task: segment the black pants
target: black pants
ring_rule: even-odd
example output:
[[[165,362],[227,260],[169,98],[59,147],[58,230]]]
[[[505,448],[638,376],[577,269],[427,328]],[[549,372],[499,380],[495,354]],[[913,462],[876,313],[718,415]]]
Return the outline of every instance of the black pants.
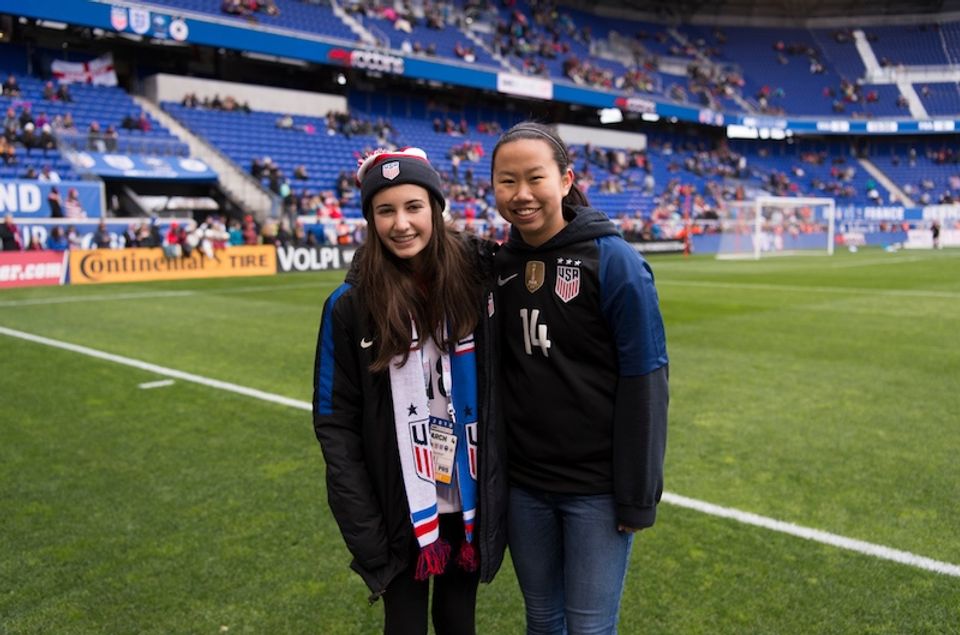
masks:
[[[444,573],[433,577],[432,618],[436,635],[473,635],[475,631],[475,611],[479,572],[470,573],[462,570],[456,563],[457,555],[464,538],[463,520],[460,513],[440,514],[439,528],[441,537],[451,544],[451,555]],[[418,582],[414,578],[419,547],[414,543],[411,559],[411,565],[391,582],[383,596],[385,612],[384,635],[427,635],[430,581]]]

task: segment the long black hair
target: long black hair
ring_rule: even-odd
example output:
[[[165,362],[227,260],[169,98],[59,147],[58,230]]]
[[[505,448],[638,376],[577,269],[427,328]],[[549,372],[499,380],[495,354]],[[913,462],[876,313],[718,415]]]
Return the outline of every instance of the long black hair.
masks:
[[[388,251],[370,221],[367,241],[358,267],[359,277],[358,289],[370,310],[379,347],[370,368],[374,373],[387,370],[392,360],[399,355],[404,363],[411,349],[411,318],[421,338],[429,334],[441,349],[468,336],[475,328],[480,316],[480,274],[470,260],[469,249],[463,235],[445,222],[439,202],[430,196],[432,235],[424,250],[424,270],[414,272],[409,260],[400,259]]]

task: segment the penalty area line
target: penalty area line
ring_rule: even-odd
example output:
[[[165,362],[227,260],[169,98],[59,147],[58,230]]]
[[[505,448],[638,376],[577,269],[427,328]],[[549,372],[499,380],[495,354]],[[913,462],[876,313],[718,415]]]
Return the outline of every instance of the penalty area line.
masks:
[[[883,559],[945,575],[960,577],[960,565],[942,562],[900,550],[782,521],[735,509],[724,507],[664,491],[662,501],[676,506],[813,541],[876,558]],[[68,351],[154,373],[163,376],[190,382],[306,411],[312,411],[312,404],[267,392],[197,375],[158,365],[0,326],[0,334],[19,339]]]

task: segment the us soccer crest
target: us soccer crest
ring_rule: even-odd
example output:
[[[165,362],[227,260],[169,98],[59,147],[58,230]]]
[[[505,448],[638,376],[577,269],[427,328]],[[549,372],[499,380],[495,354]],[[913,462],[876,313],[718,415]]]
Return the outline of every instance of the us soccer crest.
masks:
[[[124,31],[128,25],[128,19],[127,8],[115,6],[111,8],[111,26],[118,31]]]
[[[435,483],[434,478],[433,459],[430,445],[428,424],[429,418],[425,418],[409,422],[410,432],[410,437],[414,460],[414,466],[418,477],[430,483]]]
[[[564,303],[568,303],[578,295],[580,290],[581,273],[579,260],[564,259],[560,258],[556,268],[556,274],[555,293]]]
[[[391,181],[398,177],[400,173],[400,165],[399,161],[394,161],[383,164],[382,169],[382,176],[386,179]]]
[[[530,293],[533,293],[540,289],[543,284],[545,275],[545,263],[542,261],[527,261],[524,276],[525,286]]]

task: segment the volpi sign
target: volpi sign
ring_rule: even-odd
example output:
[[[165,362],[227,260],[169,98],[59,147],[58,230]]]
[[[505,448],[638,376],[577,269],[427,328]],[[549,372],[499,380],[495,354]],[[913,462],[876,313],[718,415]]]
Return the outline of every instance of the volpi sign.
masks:
[[[355,250],[354,248],[346,249],[334,246],[324,247],[300,247],[286,246],[277,248],[277,263],[279,272],[294,272],[317,271],[346,268],[352,260]]]

